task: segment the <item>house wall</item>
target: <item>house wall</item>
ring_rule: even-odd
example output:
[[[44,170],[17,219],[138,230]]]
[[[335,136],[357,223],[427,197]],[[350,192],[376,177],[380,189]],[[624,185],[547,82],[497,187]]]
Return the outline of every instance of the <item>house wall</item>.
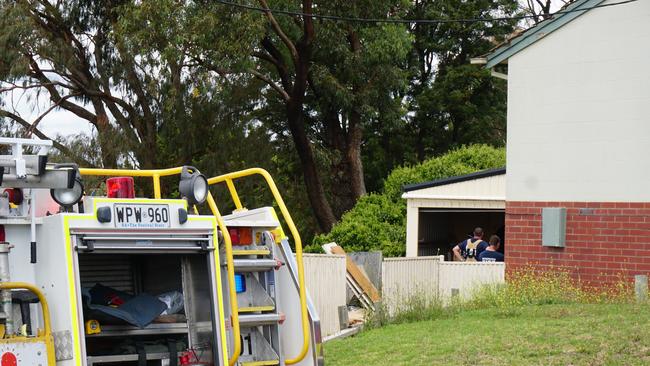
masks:
[[[569,272],[573,277],[595,285],[606,283],[614,284],[623,279],[631,280],[635,274],[650,274],[650,243],[647,239],[647,234],[650,230],[650,203],[610,202],[531,202],[509,201],[506,208],[506,236],[508,240],[505,249],[506,263],[509,270],[530,266],[548,270],[561,269]],[[542,246],[541,212],[543,207],[567,207],[566,243],[564,248],[546,247]]]
[[[650,160],[644,158],[650,151],[650,46],[650,1],[639,1],[634,3],[591,10],[511,57],[508,62],[508,119],[506,196],[509,201],[554,201],[643,202],[650,201]]]
[[[506,261],[509,270],[528,264],[549,268],[561,267],[571,272],[573,276],[596,284],[617,281],[619,275],[629,278],[634,274],[650,273],[650,244],[642,240],[650,228],[650,162],[647,158],[650,146],[650,46],[650,1],[639,1],[634,3],[592,10],[553,32],[509,59],[508,82],[508,119],[506,205]],[[541,207],[567,207],[567,232],[565,249],[541,247]]]

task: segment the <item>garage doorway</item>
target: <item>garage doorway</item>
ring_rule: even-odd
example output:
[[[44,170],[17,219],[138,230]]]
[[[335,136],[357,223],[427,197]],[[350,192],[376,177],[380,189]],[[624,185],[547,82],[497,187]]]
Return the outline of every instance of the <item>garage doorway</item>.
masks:
[[[446,261],[453,261],[452,249],[458,243],[471,237],[474,228],[478,226],[484,229],[484,238],[486,242],[492,234],[497,234],[503,242],[499,251],[503,252],[506,243],[505,232],[505,213],[503,209],[452,209],[420,208],[418,218],[418,256],[425,256],[444,255]]]

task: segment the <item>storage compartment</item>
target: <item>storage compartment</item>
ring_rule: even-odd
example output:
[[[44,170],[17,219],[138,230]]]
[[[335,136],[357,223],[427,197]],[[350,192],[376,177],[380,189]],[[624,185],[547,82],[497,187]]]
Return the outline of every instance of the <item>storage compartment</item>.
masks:
[[[170,358],[177,358],[183,352],[195,353],[207,365],[214,365],[216,345],[214,329],[218,329],[213,309],[216,296],[212,273],[215,264],[211,258],[212,252],[163,254],[143,253],[134,254],[120,253],[103,254],[94,252],[78,253],[79,282],[82,288],[80,296],[83,304],[84,339],[88,365],[140,365],[138,361],[144,357],[147,365],[168,365]]]

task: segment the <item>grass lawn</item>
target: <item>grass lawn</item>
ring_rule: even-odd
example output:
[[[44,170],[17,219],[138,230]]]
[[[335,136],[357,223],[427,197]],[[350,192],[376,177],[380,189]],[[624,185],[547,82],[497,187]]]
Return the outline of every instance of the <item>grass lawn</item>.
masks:
[[[327,365],[546,365],[650,365],[650,305],[618,305],[600,304],[596,305],[549,305],[514,308],[507,310],[492,309],[468,311],[443,319],[385,326],[381,328],[364,331],[354,337],[330,342],[325,345],[325,361]]]

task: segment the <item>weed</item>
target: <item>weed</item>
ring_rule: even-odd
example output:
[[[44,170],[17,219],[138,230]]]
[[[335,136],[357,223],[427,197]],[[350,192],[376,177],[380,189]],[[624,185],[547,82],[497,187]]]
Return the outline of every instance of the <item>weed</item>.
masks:
[[[390,306],[380,304],[375,312],[368,314],[367,322],[368,328],[374,328],[389,324],[406,323],[455,317],[462,311],[482,309],[495,309],[495,316],[509,318],[521,315],[521,308],[525,306],[538,305],[581,304],[617,304],[630,303],[633,298],[632,284],[621,277],[612,285],[597,287],[572,278],[569,272],[560,268],[549,271],[541,271],[534,267],[525,267],[509,273],[505,284],[483,285],[475,288],[470,297],[466,299],[456,296],[445,302],[424,292],[417,292],[406,299]]]

